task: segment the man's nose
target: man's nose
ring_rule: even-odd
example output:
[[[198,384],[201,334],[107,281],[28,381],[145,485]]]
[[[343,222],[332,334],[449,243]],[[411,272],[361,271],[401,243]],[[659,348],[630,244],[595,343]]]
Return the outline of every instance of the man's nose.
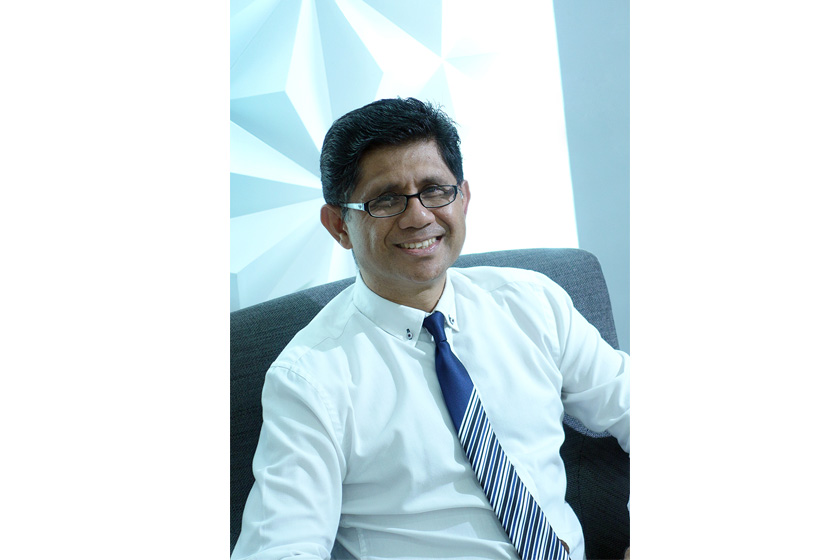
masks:
[[[399,224],[401,228],[421,228],[435,221],[434,213],[423,205],[417,197],[408,199],[407,209],[400,215]]]

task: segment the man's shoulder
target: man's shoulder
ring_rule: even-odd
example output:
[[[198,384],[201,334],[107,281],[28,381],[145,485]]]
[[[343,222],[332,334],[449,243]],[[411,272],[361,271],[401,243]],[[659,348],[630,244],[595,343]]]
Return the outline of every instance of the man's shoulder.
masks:
[[[491,292],[508,287],[515,287],[525,285],[530,285],[538,287],[559,287],[553,280],[541,273],[533,270],[509,267],[487,266],[478,266],[466,268],[451,268],[453,282],[457,284],[469,284],[475,287]]]
[[[496,303],[507,307],[512,306],[565,308],[571,305],[569,294],[554,280],[542,273],[533,270],[507,267],[481,266],[465,268],[454,268],[450,270],[456,297]]]
[[[356,313],[356,309],[353,303],[353,284],[337,295],[318,312],[307,325],[300,329],[293,337],[275,360],[274,366],[280,366],[291,367],[321,351],[340,344],[340,340],[344,334],[348,324]]]

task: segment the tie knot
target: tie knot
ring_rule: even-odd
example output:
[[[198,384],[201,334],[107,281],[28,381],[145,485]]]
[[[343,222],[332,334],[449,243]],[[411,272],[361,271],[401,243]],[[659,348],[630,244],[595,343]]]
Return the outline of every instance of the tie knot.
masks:
[[[431,333],[434,338],[436,343],[438,343],[446,341],[444,329],[444,315],[439,311],[435,311],[425,319],[423,323],[427,330]]]

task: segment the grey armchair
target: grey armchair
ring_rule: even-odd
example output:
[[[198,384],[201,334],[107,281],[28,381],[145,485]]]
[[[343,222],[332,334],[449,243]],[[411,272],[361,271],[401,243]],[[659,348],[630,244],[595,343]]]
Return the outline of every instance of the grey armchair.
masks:
[[[311,320],[324,305],[354,280],[350,278],[305,290],[231,313],[230,462],[230,522],[231,552],[239,534],[244,504],[254,480],[251,465],[262,421],[261,392],[266,371],[275,358],[296,333]],[[588,558],[622,558],[629,543],[629,457],[608,433],[593,434],[574,418],[566,415],[566,440],[560,450],[567,470],[567,500],[580,519],[584,533]],[[591,253],[577,249],[529,249],[463,255],[454,266],[463,267],[486,265],[524,268],[542,272],[559,284],[569,293],[576,307],[600,332],[603,338],[614,347],[618,346],[608,292],[599,263]]]

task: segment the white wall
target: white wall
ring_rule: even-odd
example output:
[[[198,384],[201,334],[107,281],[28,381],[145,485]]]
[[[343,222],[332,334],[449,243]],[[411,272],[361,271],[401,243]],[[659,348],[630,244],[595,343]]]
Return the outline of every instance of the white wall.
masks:
[[[351,256],[332,240],[319,223],[321,197],[318,162],[322,139],[332,121],[352,109],[382,97],[411,96],[440,103],[460,126],[465,176],[470,181],[472,196],[465,253],[529,247],[583,247],[600,258],[611,291],[621,347],[629,348],[627,314],[627,147],[626,42],[628,22],[626,1],[504,3],[490,8],[481,0],[402,2],[375,0],[231,0],[231,266],[231,310],[356,273]],[[525,194],[520,205],[501,195],[512,191]]]
[[[584,2],[568,0],[554,0],[560,63],[562,73],[566,123],[579,246],[595,254],[601,263],[610,292],[619,344],[622,349],[630,351],[629,304],[629,258],[630,246],[629,223],[630,122],[629,113],[629,0],[588,0]]]

